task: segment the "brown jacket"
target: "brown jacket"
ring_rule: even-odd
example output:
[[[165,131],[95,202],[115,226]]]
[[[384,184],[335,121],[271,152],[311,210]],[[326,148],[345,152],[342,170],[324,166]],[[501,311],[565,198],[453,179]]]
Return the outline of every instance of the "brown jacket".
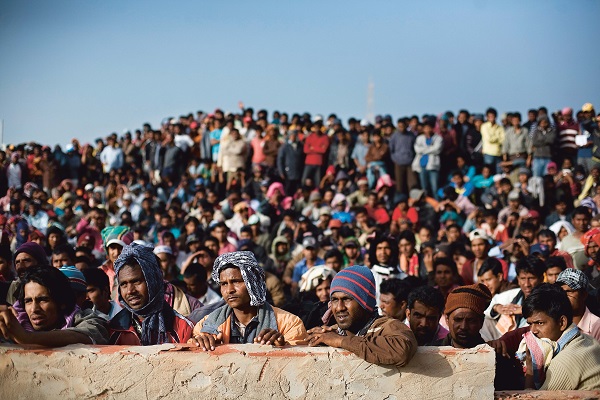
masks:
[[[399,320],[385,317],[376,319],[364,336],[347,336],[342,341],[341,347],[352,352],[366,361],[372,363],[380,365],[393,365],[400,367],[407,365],[416,352],[418,344],[412,330]]]

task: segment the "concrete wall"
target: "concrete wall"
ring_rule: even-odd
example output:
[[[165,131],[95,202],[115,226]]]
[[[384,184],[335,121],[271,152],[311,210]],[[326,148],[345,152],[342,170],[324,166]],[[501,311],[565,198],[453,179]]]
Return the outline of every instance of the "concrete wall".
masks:
[[[257,345],[236,345],[220,346],[210,354],[183,346],[163,345],[146,347],[99,346],[70,346],[60,349],[23,348],[15,346],[0,346],[0,399],[79,399],[96,397],[110,399],[155,399],[159,398],[196,399],[388,399],[492,399],[494,395],[493,384],[495,356],[487,345],[468,350],[458,350],[450,348],[421,348],[407,367],[399,369],[379,366],[367,363],[350,353],[327,347],[301,347],[280,349]]]

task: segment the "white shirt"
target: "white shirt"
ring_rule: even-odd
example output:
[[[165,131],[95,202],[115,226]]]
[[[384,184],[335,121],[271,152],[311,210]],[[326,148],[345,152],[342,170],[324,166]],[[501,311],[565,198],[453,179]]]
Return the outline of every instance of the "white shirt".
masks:
[[[208,287],[206,292],[204,296],[199,297],[198,300],[204,305],[208,305],[216,303],[221,300],[221,296],[219,295],[213,290],[209,287]]]

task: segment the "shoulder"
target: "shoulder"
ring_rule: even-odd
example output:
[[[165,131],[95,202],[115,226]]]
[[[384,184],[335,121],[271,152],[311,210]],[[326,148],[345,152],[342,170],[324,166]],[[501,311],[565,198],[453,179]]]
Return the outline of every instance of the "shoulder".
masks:
[[[294,314],[277,307],[273,306],[272,307],[273,311],[275,315],[277,321],[286,321],[298,323],[302,323],[302,321],[299,317]]]

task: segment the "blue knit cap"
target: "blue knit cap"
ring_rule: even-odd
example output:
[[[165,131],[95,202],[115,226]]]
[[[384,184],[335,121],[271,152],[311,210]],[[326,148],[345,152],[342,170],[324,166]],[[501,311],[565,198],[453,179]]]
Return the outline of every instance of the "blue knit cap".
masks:
[[[85,277],[83,273],[74,266],[65,266],[58,268],[67,278],[69,278],[70,284],[72,288],[75,292],[81,292],[85,293],[87,289],[87,285]]]
[[[348,294],[354,299],[367,311],[374,311],[376,304],[376,287],[374,277],[370,269],[364,266],[353,266],[344,269],[338,273],[333,279],[331,284],[330,293],[341,292]]]

